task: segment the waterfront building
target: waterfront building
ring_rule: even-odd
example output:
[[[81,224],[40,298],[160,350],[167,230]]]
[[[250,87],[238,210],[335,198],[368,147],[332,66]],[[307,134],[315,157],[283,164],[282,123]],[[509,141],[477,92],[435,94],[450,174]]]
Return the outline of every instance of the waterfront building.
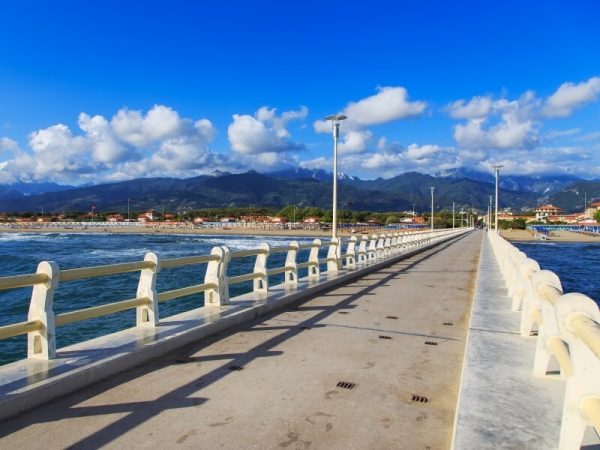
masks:
[[[558,215],[562,213],[562,209],[551,204],[547,204],[539,207],[534,210],[536,215],[535,217],[536,221],[546,221],[549,216],[553,216]]]

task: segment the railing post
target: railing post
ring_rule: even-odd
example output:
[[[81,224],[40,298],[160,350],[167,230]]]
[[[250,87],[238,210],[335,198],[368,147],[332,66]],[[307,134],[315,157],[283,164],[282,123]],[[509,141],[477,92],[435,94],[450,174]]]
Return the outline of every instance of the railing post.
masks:
[[[332,238],[329,244],[327,256],[327,273],[334,273],[339,271],[339,262],[341,262],[341,258],[338,258],[339,251],[340,245],[340,238]]]
[[[257,254],[253,273],[261,276],[258,278],[254,278],[253,283],[253,292],[262,292],[266,293],[268,291],[268,287],[267,260],[270,253],[270,245],[266,243],[259,244],[258,248],[264,252]]]
[[[227,277],[227,269],[230,258],[230,251],[228,247],[224,246],[213,247],[211,251],[211,255],[220,257],[214,261],[210,261],[207,265],[204,282],[215,284],[216,288],[205,291],[204,295],[205,301],[205,306],[219,306],[229,304],[229,291]]]
[[[387,257],[391,255],[391,239],[389,234],[384,234],[385,238],[383,246],[384,246],[384,256]]]
[[[310,263],[308,267],[308,279],[320,278],[319,252],[321,245],[321,239],[314,239],[310,251],[308,261]]]
[[[368,236],[364,235],[363,235],[360,242],[359,247],[357,254],[358,258],[358,263],[361,264],[365,263],[367,260],[367,250]]]
[[[378,238],[376,246],[376,256],[379,260],[379,258],[383,258],[385,255],[384,248],[384,244],[385,234],[381,234]]]
[[[398,239],[399,235],[398,232],[392,234],[391,243],[390,242],[392,252],[396,252],[398,249]]]
[[[369,244],[367,252],[368,252],[368,259],[369,261],[373,261],[376,259],[377,255],[377,235],[372,235]]]
[[[160,259],[156,254],[149,252],[144,256],[144,261],[151,261],[155,265],[151,268],[141,269],[136,296],[138,298],[146,297],[150,300],[149,304],[138,306],[136,309],[136,327],[156,327],[159,323],[158,296],[156,289],[156,284],[157,274],[160,270]]]
[[[296,240],[289,243],[290,250],[287,252],[285,264],[286,269],[284,273],[284,282],[286,286],[297,286],[298,284],[297,254],[299,249],[299,244]]]
[[[36,274],[44,274],[48,276],[48,281],[43,284],[34,284],[28,315],[28,321],[38,321],[42,323],[42,329],[28,333],[28,358],[48,360],[56,357],[55,320],[53,308],[53,303],[54,293],[58,285],[59,275],[59,267],[57,263],[52,261],[42,261],[38,266]]]
[[[356,269],[356,254],[355,249],[357,240],[356,236],[351,236],[349,240],[346,252],[346,269]]]

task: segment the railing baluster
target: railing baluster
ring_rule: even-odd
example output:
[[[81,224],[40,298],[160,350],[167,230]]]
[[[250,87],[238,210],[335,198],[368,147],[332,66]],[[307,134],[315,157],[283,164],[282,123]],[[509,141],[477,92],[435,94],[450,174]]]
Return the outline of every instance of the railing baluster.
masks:
[[[38,266],[36,274],[44,274],[48,276],[48,282],[41,284],[35,284],[33,287],[28,316],[28,322],[38,321],[42,323],[41,329],[34,331],[28,333],[28,358],[42,359],[46,360],[56,358],[55,320],[53,306],[54,293],[58,285],[58,281],[60,272],[58,264],[52,261],[43,261]]]
[[[297,256],[299,248],[299,243],[296,241],[292,241],[289,245],[290,248],[287,252],[285,263],[284,282],[287,286],[291,286],[296,287],[298,284],[298,279]]]
[[[136,327],[156,327],[159,323],[158,296],[156,289],[156,283],[157,275],[160,270],[160,262],[159,258],[155,253],[149,252],[144,256],[144,261],[150,261],[154,263],[153,267],[141,269],[136,298],[146,298],[150,299],[150,303],[136,307]]]
[[[224,246],[211,248],[211,254],[220,258],[210,261],[207,265],[204,282],[207,284],[212,284],[217,286],[204,292],[205,302],[205,306],[219,306],[229,304],[229,288],[227,280],[227,269],[230,258],[230,251],[228,247]]]
[[[258,254],[257,254],[253,273],[261,276],[253,279],[253,292],[262,292],[266,293],[268,291],[269,285],[267,269],[267,260],[270,253],[270,245],[266,243],[261,243],[257,248],[264,251]]]

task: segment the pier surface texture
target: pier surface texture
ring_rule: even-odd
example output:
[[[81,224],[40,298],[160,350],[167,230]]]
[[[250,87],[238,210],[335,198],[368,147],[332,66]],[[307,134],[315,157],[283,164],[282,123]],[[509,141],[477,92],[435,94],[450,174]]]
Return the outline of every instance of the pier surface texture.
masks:
[[[347,284],[184,348],[171,355],[123,373],[0,423],[0,448],[135,448],[318,449],[442,449],[450,447],[469,318],[483,234],[475,231],[415,255]]]

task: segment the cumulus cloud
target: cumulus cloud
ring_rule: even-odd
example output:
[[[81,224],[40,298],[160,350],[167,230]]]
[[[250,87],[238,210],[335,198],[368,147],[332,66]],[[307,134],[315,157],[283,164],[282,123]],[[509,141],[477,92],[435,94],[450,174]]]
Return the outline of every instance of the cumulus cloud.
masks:
[[[556,92],[547,98],[542,109],[543,114],[548,117],[565,117],[570,115],[576,109],[584,105],[597,99],[600,92],[600,77],[592,77],[586,81],[576,84],[569,82],[565,82],[558,88]]]
[[[272,153],[280,153],[305,149],[305,145],[291,140],[291,135],[286,128],[287,123],[293,120],[304,120],[308,113],[308,109],[304,107],[297,111],[288,111],[278,116],[275,108],[261,107],[254,116],[234,114],[232,123],[228,126],[228,137],[233,151],[245,156]]]
[[[533,118],[539,103],[533,92],[529,91],[516,100],[510,100],[503,98],[494,101],[489,97],[473,97],[470,101],[460,100],[451,103],[447,108],[452,118],[466,119],[466,122],[456,124],[454,128],[454,137],[459,147],[472,149],[490,147],[495,149],[532,148],[536,146],[539,141],[539,128]]]
[[[12,151],[12,158],[7,160],[0,169],[0,181],[7,182],[19,180],[28,181],[50,180],[77,184],[88,181],[115,180],[149,176],[192,176],[210,172],[216,169],[226,170],[238,166],[223,155],[210,150],[209,145],[215,134],[215,129],[208,119],[193,120],[181,117],[175,110],[162,105],[156,105],[146,112],[121,109],[109,120],[101,115],[80,114],[78,118],[78,130],[74,132],[65,124],[58,124],[30,133],[28,141],[29,151],[19,149],[15,142],[7,138],[0,139],[0,147]]]
[[[459,119],[480,119],[486,117],[491,113],[493,105],[492,99],[488,96],[483,97],[477,96],[468,101],[462,100],[458,100],[450,104],[447,108],[452,118]]]
[[[404,119],[421,115],[427,107],[427,103],[423,101],[416,101],[412,102],[408,100],[408,91],[403,87],[381,87],[377,89],[377,94],[367,97],[356,102],[351,102],[340,112],[348,117],[342,129],[353,131],[363,129],[369,126],[391,122],[397,120]],[[321,133],[327,132],[331,130],[331,125],[328,121],[322,120],[318,120],[314,122],[314,130]]]
[[[344,133],[341,141],[338,147],[340,154],[345,154],[360,153],[365,152],[368,148],[368,143],[373,139],[373,135],[370,131],[367,130],[363,131],[349,131]]]

